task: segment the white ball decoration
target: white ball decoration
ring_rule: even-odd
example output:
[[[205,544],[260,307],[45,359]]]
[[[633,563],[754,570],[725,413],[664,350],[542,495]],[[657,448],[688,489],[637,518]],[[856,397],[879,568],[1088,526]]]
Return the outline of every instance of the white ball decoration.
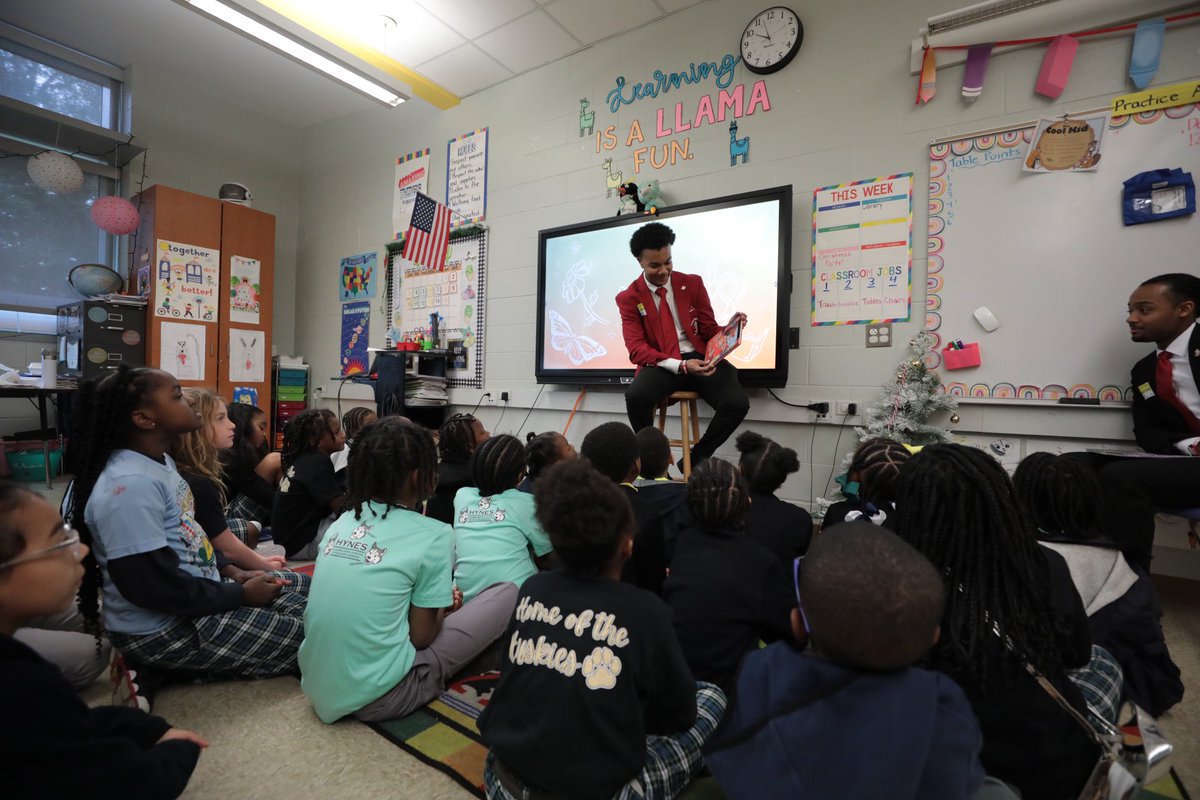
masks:
[[[45,151],[30,158],[27,165],[27,171],[33,183],[44,190],[62,194],[70,194],[80,189],[84,179],[83,172],[75,160],[69,156],[59,152]]]

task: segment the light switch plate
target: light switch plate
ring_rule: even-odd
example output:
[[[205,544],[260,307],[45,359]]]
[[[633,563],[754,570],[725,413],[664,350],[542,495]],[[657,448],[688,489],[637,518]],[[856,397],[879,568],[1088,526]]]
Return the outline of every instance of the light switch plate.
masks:
[[[891,347],[892,343],[892,325],[889,323],[871,323],[866,326],[866,347],[870,348],[883,347]]]

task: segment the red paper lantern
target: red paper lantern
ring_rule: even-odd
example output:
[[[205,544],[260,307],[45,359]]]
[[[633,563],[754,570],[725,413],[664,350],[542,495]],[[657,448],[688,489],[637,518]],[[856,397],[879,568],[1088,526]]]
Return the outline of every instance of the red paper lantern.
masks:
[[[113,235],[123,235],[132,233],[136,230],[140,222],[140,216],[135,206],[127,199],[114,196],[108,196],[97,199],[92,206],[91,211],[92,219],[99,228]]]

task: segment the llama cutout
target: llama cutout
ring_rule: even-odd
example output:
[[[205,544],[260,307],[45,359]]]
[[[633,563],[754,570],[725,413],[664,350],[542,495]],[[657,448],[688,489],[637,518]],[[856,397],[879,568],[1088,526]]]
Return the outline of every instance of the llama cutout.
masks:
[[[594,124],[595,112],[588,110],[590,103],[586,98],[580,98],[579,128],[579,137],[582,138],[585,134],[586,128],[586,135],[592,135],[594,131]]]
[[[736,166],[738,156],[741,156],[742,164],[745,164],[748,157],[750,146],[750,137],[747,136],[740,139],[736,138],[738,127],[736,119],[729,124],[730,140],[730,166]]]
[[[601,166],[606,172],[606,179],[607,187],[606,198],[611,198],[615,190],[623,184],[623,173],[619,170],[614,172],[612,168],[612,158],[606,158]]]

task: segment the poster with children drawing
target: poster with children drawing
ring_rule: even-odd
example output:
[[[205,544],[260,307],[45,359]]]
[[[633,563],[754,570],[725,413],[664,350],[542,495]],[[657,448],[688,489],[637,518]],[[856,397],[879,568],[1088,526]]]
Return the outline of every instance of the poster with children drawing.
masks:
[[[230,262],[230,321],[258,325],[260,321],[260,260],[233,255]]]
[[[265,381],[265,333],[261,331],[230,328],[229,333],[229,380],[233,382],[260,383]]]
[[[219,250],[163,240],[158,240],[156,249],[157,257],[154,274],[159,289],[153,314],[157,317],[212,323],[217,322],[220,254]]]
[[[371,252],[342,258],[340,262],[340,302],[369,299],[375,297],[377,282],[377,253]]]
[[[203,325],[169,322],[164,321],[160,327],[160,353],[159,368],[170,373],[180,380],[195,381],[203,380],[205,375],[206,329]]]

